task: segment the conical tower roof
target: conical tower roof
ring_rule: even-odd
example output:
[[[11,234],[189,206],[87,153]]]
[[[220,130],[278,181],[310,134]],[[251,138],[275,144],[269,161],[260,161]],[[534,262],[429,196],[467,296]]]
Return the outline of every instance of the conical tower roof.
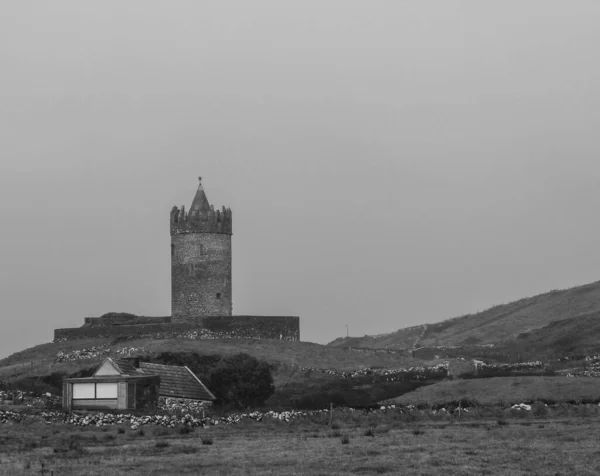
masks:
[[[199,183],[197,191],[191,206],[190,211],[209,211],[211,207],[209,203],[202,185],[202,177],[199,177]]]

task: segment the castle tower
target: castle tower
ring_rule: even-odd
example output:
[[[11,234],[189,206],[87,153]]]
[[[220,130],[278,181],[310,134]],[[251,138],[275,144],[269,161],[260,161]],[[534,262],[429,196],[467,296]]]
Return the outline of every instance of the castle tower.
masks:
[[[231,272],[232,250],[231,246],[232,224],[232,214],[229,208],[216,211],[209,203],[200,179],[200,184],[188,213],[183,205],[181,208],[173,207],[170,214],[172,298],[172,322],[182,322],[194,317],[207,316],[232,316],[232,285]]]

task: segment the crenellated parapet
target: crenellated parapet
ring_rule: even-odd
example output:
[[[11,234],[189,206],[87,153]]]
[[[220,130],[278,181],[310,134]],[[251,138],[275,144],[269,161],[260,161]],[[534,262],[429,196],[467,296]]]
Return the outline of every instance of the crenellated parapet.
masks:
[[[221,210],[215,210],[211,204],[209,209],[193,208],[188,212],[184,206],[178,207],[174,206],[171,211],[170,218],[170,229],[171,235],[191,233],[211,233],[232,235],[232,210],[223,206]]]

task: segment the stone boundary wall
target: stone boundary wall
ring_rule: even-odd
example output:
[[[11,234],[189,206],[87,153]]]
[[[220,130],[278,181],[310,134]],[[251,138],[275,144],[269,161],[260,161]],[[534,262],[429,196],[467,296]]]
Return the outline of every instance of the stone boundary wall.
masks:
[[[295,316],[212,316],[203,318],[203,328],[215,333],[233,334],[233,336],[243,338],[252,338],[251,335],[259,335],[263,338],[272,339],[279,339],[296,341],[300,341],[299,317]]]
[[[184,332],[202,327],[200,325],[187,323],[174,324],[170,323],[163,323],[161,324],[131,325],[101,326],[55,329],[54,334],[54,339],[68,339],[66,340],[85,338],[112,337],[131,337],[139,335],[151,334],[169,332]]]
[[[104,327],[111,326],[133,325],[152,324],[171,323],[171,316],[152,317],[142,316],[128,317],[130,316],[116,316],[114,317],[88,317],[84,318],[84,325],[93,327],[100,326]]]
[[[279,339],[294,341],[300,341],[299,317],[295,316],[213,316],[189,319],[185,322],[176,323],[166,322],[126,325],[92,325],[88,324],[78,328],[72,328],[54,329],[54,340],[69,340],[85,338],[112,337],[131,337],[161,334],[166,335],[182,334],[192,331],[207,331],[211,333],[211,338]]]

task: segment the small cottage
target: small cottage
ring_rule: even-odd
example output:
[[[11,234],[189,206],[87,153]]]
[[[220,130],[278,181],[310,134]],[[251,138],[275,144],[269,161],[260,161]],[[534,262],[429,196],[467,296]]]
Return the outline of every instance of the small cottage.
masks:
[[[87,409],[112,409],[153,411],[157,406],[159,397],[168,397],[211,404],[216,398],[188,367],[174,366],[140,362],[139,358],[126,358],[114,359],[107,357],[90,378],[68,378],[63,380],[63,406],[66,410]]]

